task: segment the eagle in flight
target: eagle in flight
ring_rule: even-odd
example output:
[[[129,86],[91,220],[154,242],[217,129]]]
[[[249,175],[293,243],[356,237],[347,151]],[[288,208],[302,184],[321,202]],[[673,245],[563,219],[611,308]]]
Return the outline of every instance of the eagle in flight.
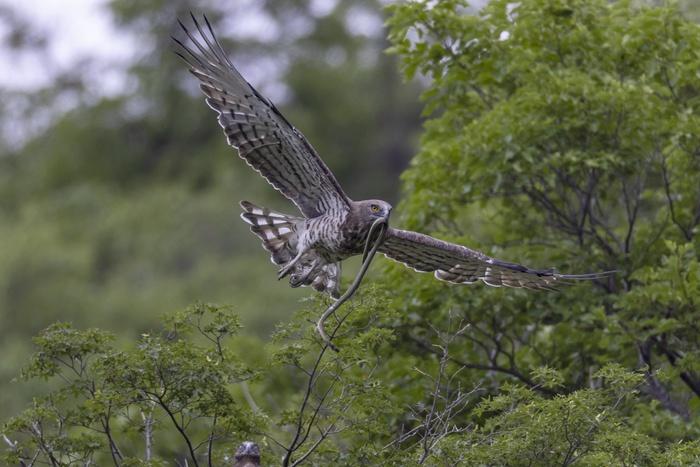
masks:
[[[188,64],[190,72],[200,80],[200,87],[206,96],[206,102],[216,112],[229,144],[238,150],[239,156],[274,187],[297,206],[302,216],[287,215],[242,200],[242,218],[262,241],[263,247],[270,252],[272,262],[280,267],[278,278],[288,276],[291,287],[308,286],[338,299],[342,260],[362,253],[371,226],[378,218],[388,221],[393,206],[382,200],[353,201],[346,195],[333,174],[301,132],[288,121],[271,101],[263,96],[241,75],[228,58],[205,16],[206,29],[191,15],[198,35],[179,22],[191,43],[191,47],[174,37],[180,49],[176,52]],[[607,273],[570,275],[558,273],[554,270],[539,270],[489,257],[483,253],[416,232],[387,228],[378,252],[419,272],[433,272],[436,278],[453,283],[464,284],[482,281],[488,285],[547,290],[571,281],[604,277]]]

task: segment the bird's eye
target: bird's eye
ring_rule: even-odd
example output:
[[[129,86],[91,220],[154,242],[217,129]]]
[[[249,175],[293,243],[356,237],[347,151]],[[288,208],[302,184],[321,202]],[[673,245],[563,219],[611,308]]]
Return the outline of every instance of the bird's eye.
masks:
[[[375,204],[371,204],[373,205],[370,205],[370,210],[375,213],[380,211],[380,209],[379,205]]]

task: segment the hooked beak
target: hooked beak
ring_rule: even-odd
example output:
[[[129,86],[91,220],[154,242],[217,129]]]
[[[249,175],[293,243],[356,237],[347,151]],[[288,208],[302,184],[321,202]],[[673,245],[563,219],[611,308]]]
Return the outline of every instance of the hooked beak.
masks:
[[[386,214],[382,214],[378,213],[377,215],[373,216],[375,220],[376,219],[381,219],[385,222],[388,222],[389,219],[391,214],[391,210],[389,210]]]

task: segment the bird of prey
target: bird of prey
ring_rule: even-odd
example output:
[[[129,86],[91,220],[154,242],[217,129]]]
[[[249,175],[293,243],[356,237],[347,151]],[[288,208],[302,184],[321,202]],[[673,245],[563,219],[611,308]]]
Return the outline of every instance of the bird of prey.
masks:
[[[235,460],[233,467],[260,467],[260,453],[258,445],[256,443],[249,441],[244,441],[238,448],[234,456]]]
[[[206,28],[192,15],[196,33],[179,23],[192,45],[187,45],[174,37],[180,48],[177,52],[189,66],[189,71],[198,78],[207,103],[216,113],[230,145],[237,149],[240,157],[274,187],[297,206],[302,216],[287,215],[242,200],[242,218],[262,241],[263,247],[270,252],[272,262],[280,267],[278,279],[289,275],[291,287],[308,286],[338,299],[342,260],[362,253],[370,227],[378,219],[388,220],[393,207],[383,200],[353,201],[346,195],[333,174],[301,132],[288,121],[271,101],[260,94],[238,71],[227,57],[205,16]],[[469,248],[437,239],[417,232],[388,228],[378,250],[386,256],[420,272],[433,272],[436,278],[453,283],[466,284],[481,281],[489,285],[536,289],[553,289],[556,285],[576,280],[601,278],[607,273],[570,275],[560,274],[554,270],[539,270],[493,258]]]

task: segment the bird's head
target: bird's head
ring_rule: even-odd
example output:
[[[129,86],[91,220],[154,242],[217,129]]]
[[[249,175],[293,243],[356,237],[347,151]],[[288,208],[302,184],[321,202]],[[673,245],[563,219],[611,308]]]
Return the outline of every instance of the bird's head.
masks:
[[[374,220],[379,218],[383,218],[388,220],[392,209],[392,206],[388,203],[384,201],[380,200],[376,200],[367,200],[359,202],[361,213],[369,219]]]
[[[235,454],[235,459],[239,465],[259,465],[260,459],[260,452],[257,444],[253,442],[249,441],[244,441],[238,448]],[[245,463],[245,461],[251,462],[253,463]]]

